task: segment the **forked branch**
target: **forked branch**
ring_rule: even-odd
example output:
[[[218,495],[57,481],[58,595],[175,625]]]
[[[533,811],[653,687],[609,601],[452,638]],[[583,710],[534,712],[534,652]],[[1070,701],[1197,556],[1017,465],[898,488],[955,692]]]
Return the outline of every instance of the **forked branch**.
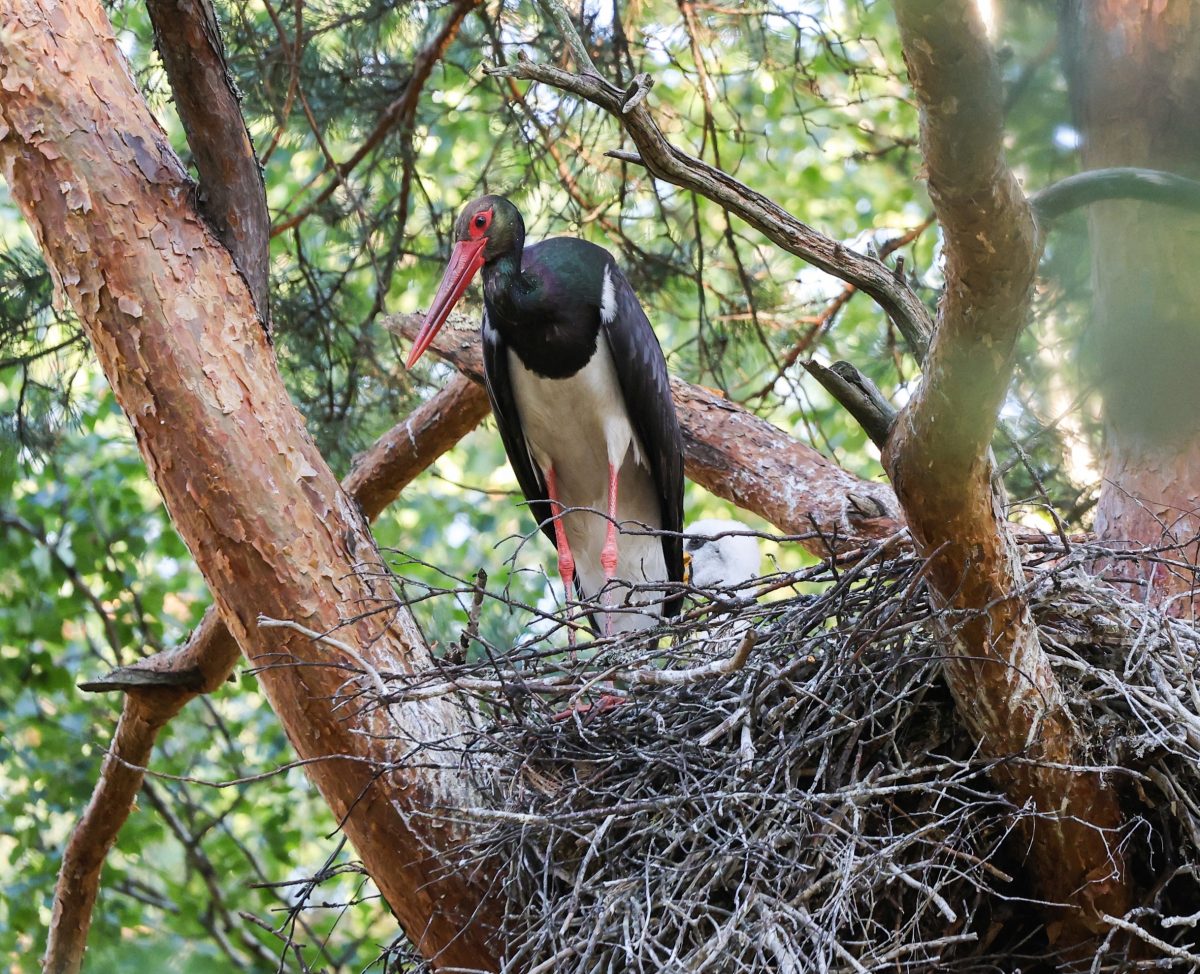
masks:
[[[156,43],[172,89],[173,100],[184,127],[200,179],[199,205],[247,282],[257,311],[265,324],[269,321],[269,244],[270,224],[264,184],[251,138],[242,115],[234,82],[226,64],[218,23],[210,0],[148,0],[147,6],[154,29]]]

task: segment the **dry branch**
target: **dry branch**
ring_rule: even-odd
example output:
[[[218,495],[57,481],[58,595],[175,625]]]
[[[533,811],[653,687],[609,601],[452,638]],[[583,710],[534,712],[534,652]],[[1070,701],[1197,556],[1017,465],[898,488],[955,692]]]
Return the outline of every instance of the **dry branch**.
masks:
[[[858,291],[856,285],[847,283],[838,295],[833,298],[817,316],[804,322],[810,325],[808,332],[797,341],[780,357],[774,373],[756,392],[754,398],[763,398],[773,390],[777,382],[824,334]],[[887,240],[878,248],[877,257],[882,261],[898,250],[917,240],[934,223],[934,217],[929,217],[908,231]],[[903,278],[903,258],[899,257],[893,269],[893,275]]]
[[[1063,769],[1075,766],[1083,745],[1043,649],[1022,590],[1022,563],[994,491],[989,443],[1012,373],[1016,342],[1027,320],[1039,253],[1031,210],[1003,156],[1002,85],[978,11],[970,0],[897,0],[896,10],[910,77],[921,111],[921,138],[931,197],[946,240],[946,287],[920,389],[897,420],[884,460],[920,552],[930,559],[928,578],[937,603],[948,609],[944,669],[964,720],[988,756],[1022,755],[1046,763],[999,764],[995,773],[1016,804],[1032,803],[1044,816],[1031,827],[1030,865],[1046,901],[1071,905],[1057,912],[1048,929],[1064,946],[1079,945],[1106,928],[1101,913],[1122,914],[1130,903],[1129,880],[1117,844],[1122,819],[1115,796],[1098,775]]]
[[[489,677],[455,676],[440,682],[427,682],[419,678],[395,694],[390,693],[383,682],[384,674],[369,671],[365,663],[358,663],[374,682],[380,700],[422,700],[467,691],[485,691],[502,694],[518,689],[523,693],[538,693],[552,696],[581,693],[591,688],[601,680],[627,681],[636,686],[681,687],[704,682],[736,672],[745,665],[757,641],[757,634],[750,628],[730,656],[710,661],[685,669],[667,669],[655,667],[632,668],[613,666],[596,676],[581,681],[577,675],[566,674],[530,681],[526,673],[519,670],[498,671],[489,663]],[[352,647],[327,634],[317,632],[290,620],[281,620],[262,616],[258,621],[260,628],[287,629],[298,632],[310,639],[328,644],[351,656],[357,655]]]
[[[601,78],[560,0],[547,0],[543,5],[576,62],[577,73],[520,57],[516,63],[501,67],[485,66],[485,72],[498,77],[536,81],[581,97],[615,116],[638,148],[636,160],[654,176],[705,196],[757,229],[778,246],[867,293],[887,312],[919,358],[923,355],[932,329],[931,317],[917,295],[876,258],[857,254],[798,220],[769,197],[745,185],[722,170],[680,150],[665,138],[644,101],[653,80],[647,75],[639,75],[626,91]]]
[[[894,535],[900,525],[894,497],[886,486],[859,479],[765,421],[705,388],[672,378],[672,390],[684,438],[686,475],[712,492],[764,518],[818,556],[835,554]],[[430,349],[478,384],[484,382],[478,320],[456,313],[435,339]],[[385,325],[411,341],[423,320],[415,315],[395,315]]]
[[[401,126],[406,139],[410,138],[417,106],[422,92],[434,68],[458,32],[466,15],[479,6],[482,0],[457,0],[442,27],[432,41],[414,57],[409,79],[400,95],[387,106],[364,141],[345,162],[328,166],[334,171],[334,178],[311,200],[298,211],[290,215],[271,228],[270,235],[276,236],[298,225],[327,200],[349,175],[384,139],[397,125]]]
[[[881,449],[885,446],[897,413],[895,409],[872,381],[849,362],[839,361],[828,367],[815,360],[807,360],[803,366],[857,422],[875,445]]]

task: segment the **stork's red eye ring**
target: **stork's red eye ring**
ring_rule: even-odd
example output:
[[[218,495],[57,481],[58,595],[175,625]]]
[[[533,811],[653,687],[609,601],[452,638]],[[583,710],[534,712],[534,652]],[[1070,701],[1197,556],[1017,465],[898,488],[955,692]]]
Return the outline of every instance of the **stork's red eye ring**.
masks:
[[[478,212],[471,220],[468,229],[470,239],[478,239],[484,235],[490,226],[493,218],[493,211],[490,207],[489,209]]]

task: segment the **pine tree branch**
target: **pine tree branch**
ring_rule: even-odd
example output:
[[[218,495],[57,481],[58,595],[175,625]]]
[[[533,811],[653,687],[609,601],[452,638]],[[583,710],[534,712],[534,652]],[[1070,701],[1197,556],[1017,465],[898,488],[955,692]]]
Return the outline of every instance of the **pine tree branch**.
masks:
[[[219,26],[210,0],[148,0],[147,6],[154,29],[156,43],[170,83],[174,101],[198,171],[200,207],[247,282],[259,316],[269,327],[269,242],[270,224],[264,184],[253,144],[241,112],[239,98],[226,61]]]
[[[270,229],[270,236],[276,236],[296,226],[309,216],[334,193],[349,175],[384,139],[397,125],[401,126],[406,138],[410,138],[418,102],[433,69],[457,34],[465,17],[480,5],[483,0],[458,0],[450,11],[446,21],[433,39],[413,60],[411,75],[401,94],[389,104],[379,117],[373,129],[345,162],[327,168],[332,169],[334,177],[317,195],[296,212],[287,216]]]
[[[850,414],[860,425],[874,444],[882,449],[886,443],[897,413],[878,388],[871,380],[850,363],[839,361],[828,367],[814,360],[804,362],[804,367]]]
[[[1028,201],[1041,222],[1052,222],[1074,210],[1097,202],[1115,200],[1134,200],[1156,203],[1190,211],[1200,211],[1200,181],[1167,172],[1131,167],[1115,167],[1081,172],[1065,178],[1032,194]]]

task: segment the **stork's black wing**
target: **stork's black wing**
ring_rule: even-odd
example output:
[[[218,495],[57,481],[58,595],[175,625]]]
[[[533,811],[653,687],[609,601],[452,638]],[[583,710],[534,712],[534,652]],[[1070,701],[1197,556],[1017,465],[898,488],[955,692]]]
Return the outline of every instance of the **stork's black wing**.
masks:
[[[487,392],[506,453],[523,493],[529,502],[532,515],[552,542],[556,542],[547,488],[542,476],[529,451],[522,429],[513,389],[509,364],[508,347],[500,333],[490,325],[485,311],[482,326],[483,358]]]
[[[602,303],[601,322],[615,363],[627,412],[646,456],[657,489],[662,515],[661,528],[668,533],[661,538],[669,581],[683,582],[682,531],[683,509],[683,443],[661,346],[628,280],[614,261],[607,268],[612,287],[611,319],[606,320],[605,309]],[[664,602],[663,611],[669,617],[678,614],[683,598],[681,593]]]

